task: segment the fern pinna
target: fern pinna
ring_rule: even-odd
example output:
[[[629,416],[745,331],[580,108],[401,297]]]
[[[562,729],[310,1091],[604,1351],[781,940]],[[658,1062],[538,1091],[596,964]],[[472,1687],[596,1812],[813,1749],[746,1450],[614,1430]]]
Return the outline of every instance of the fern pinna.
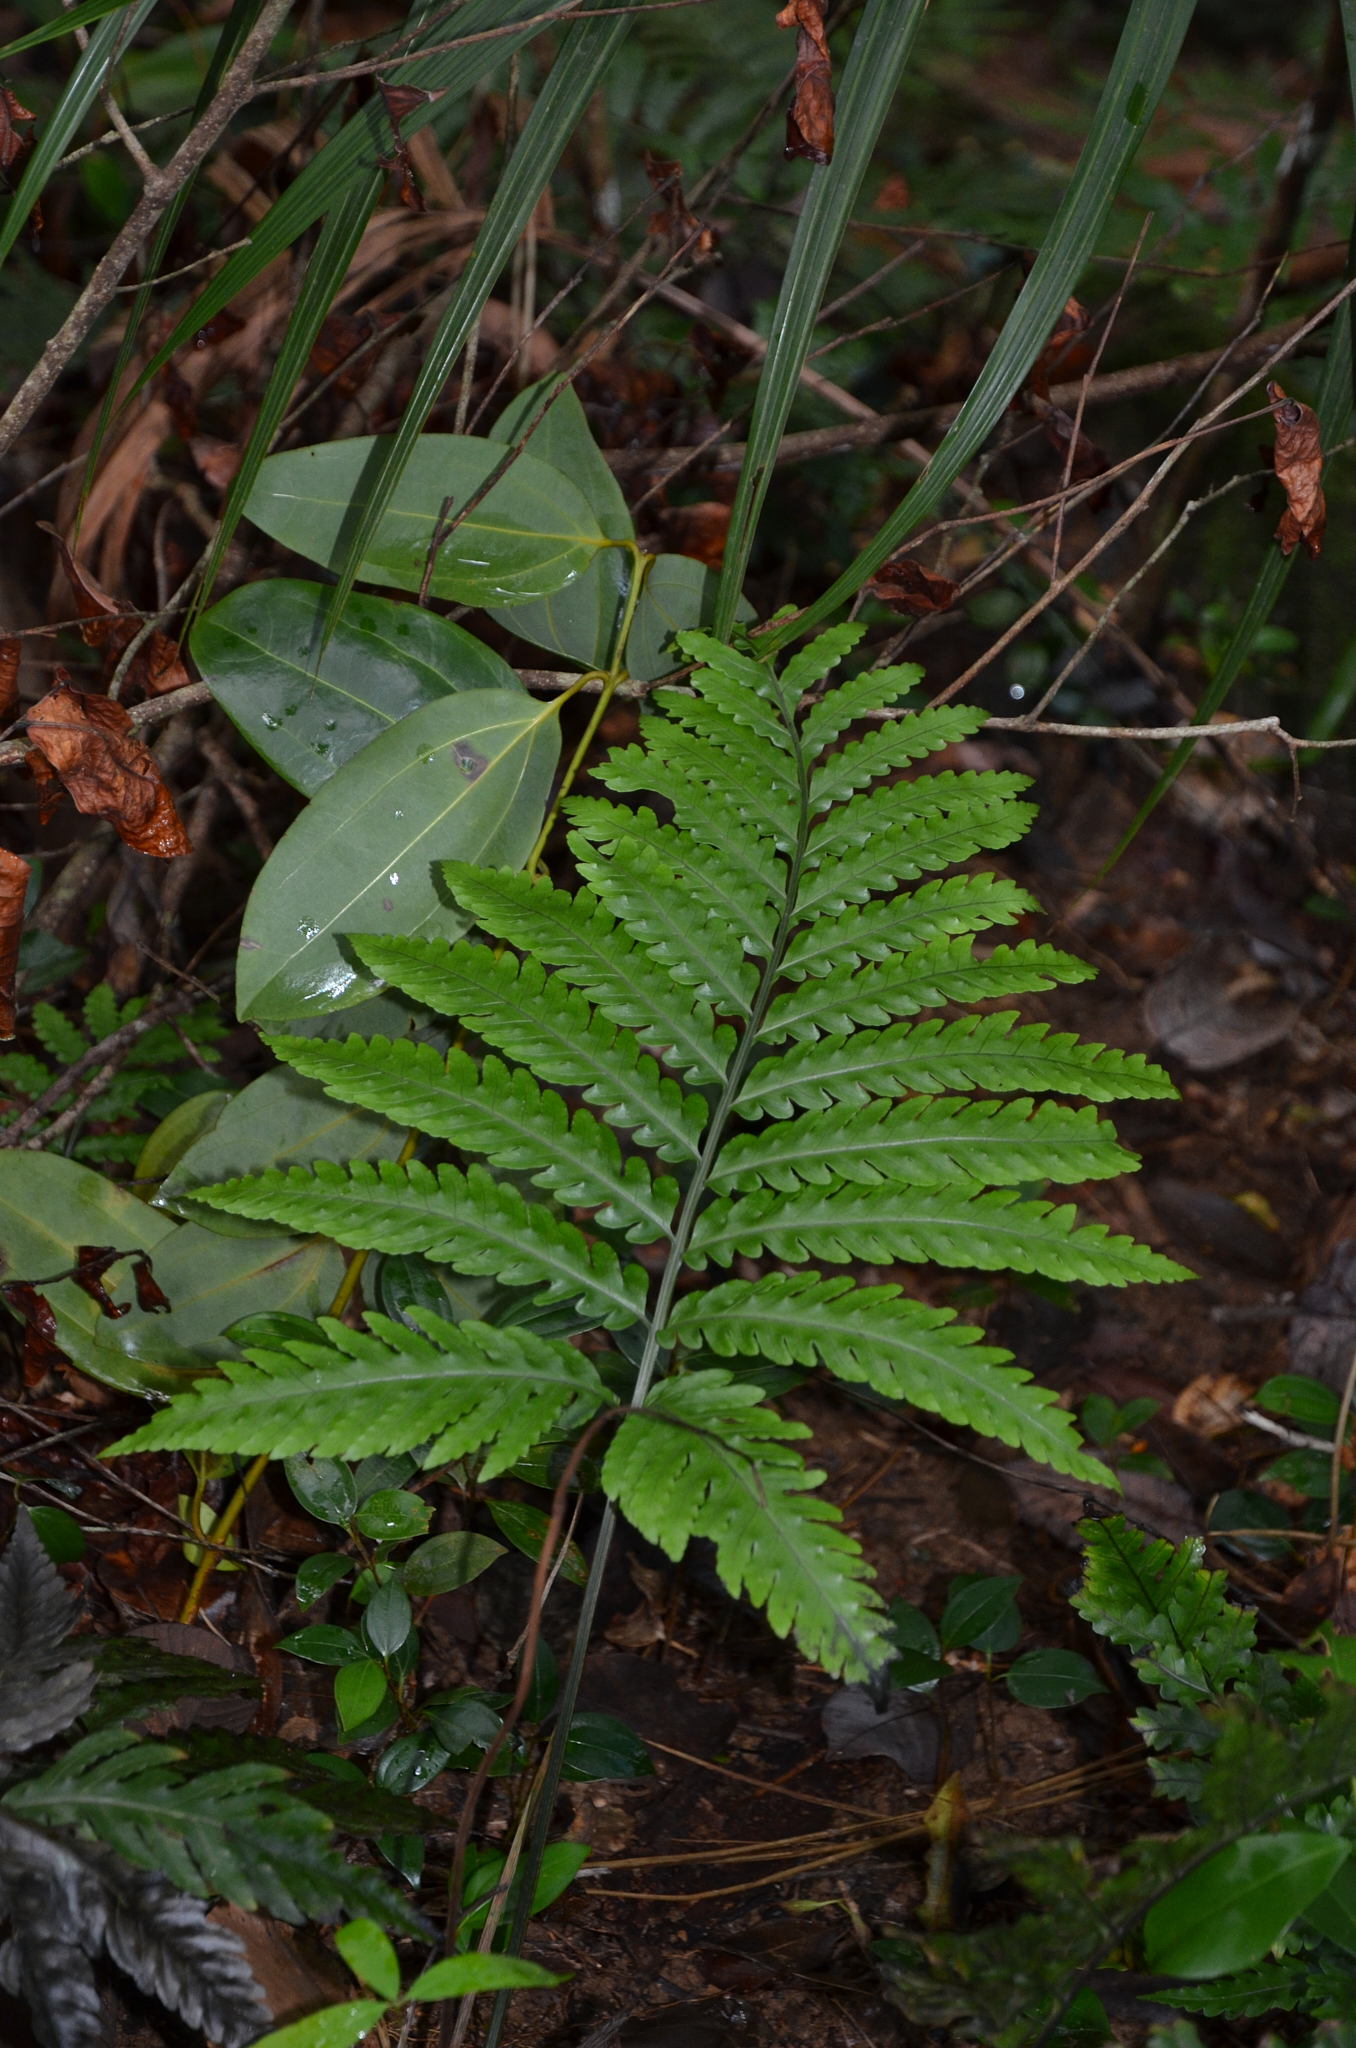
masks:
[[[1084,963],[1031,940],[976,954],[975,935],[1036,907],[1022,889],[989,873],[924,879],[1022,837],[1033,816],[1017,774],[950,771],[898,780],[900,771],[976,730],[983,714],[963,705],[883,716],[865,736],[837,744],[854,723],[894,706],[919,671],[882,669],[818,692],[859,633],[844,625],[823,635],[781,671],[694,631],[680,637],[696,668],[687,687],[660,691],[642,743],[615,751],[596,775],[609,790],[661,804],[573,799],[571,845],[583,883],[572,896],[526,874],[447,864],[446,883],[480,929],[469,942],[354,936],[352,946],[370,973],[460,1024],[462,1043],[444,1057],[428,1043],[275,1037],[275,1052],[341,1101],[375,1110],[452,1148],[462,1162],[300,1167],[194,1190],[222,1210],[388,1253],[410,1253],[518,1289],[494,1322],[450,1322],[416,1309],[423,1335],[373,1314],[365,1330],[294,1323],[173,1402],[123,1446],[355,1457],[420,1447],[427,1465],[475,1455],[487,1481],[544,1439],[569,1440],[626,1385],[629,1404],[601,1464],[604,1491],[634,1526],[676,1559],[696,1534],[713,1540],[721,1577],[829,1671],[862,1678],[887,1655],[886,1625],[868,1566],[793,1445],[808,1432],[765,1400],[760,1365],[812,1367],[983,1431],[1070,1475],[1106,1480],[1054,1398],[950,1312],[818,1266],[927,1261],[1105,1284],[1183,1277],[1171,1261],[1022,1191],[1023,1184],[1117,1175],[1136,1165],[1092,1108],[1031,1101],[1039,1090],[1099,1100],[1172,1095],[1168,1078],[1143,1060],[998,1013],[905,1023],[923,1011],[1086,979]],[[558,1332],[613,1331],[615,1354],[581,1353]],[[758,1279],[724,1277],[737,1257],[768,1263]]]

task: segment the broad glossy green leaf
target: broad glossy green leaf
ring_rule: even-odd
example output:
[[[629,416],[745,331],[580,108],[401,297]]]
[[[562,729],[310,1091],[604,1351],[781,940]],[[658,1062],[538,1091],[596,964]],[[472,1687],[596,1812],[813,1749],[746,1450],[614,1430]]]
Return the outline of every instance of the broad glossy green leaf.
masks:
[[[1035,1649],[1017,1658],[1007,1674],[1007,1685],[1012,1696],[1022,1704],[1050,1710],[1071,1706],[1092,1695],[1107,1691],[1091,1664],[1078,1653],[1054,1649]]]
[[[583,494],[558,472],[525,453],[454,531],[438,552],[429,591],[436,597],[477,605],[515,603],[560,590],[586,569],[605,538]],[[372,476],[383,460],[389,442],[365,437],[293,450],[268,458],[245,508],[246,516],[282,544],[327,568],[340,569],[349,553],[349,537],[367,501]],[[446,497],[462,505],[481,487],[504,456],[502,447],[470,436],[419,435],[356,571],[367,580],[417,592],[422,585],[431,539]]]
[[[229,1101],[212,1128],[186,1150],[164,1180],[154,1199],[154,1206],[227,1238],[277,1237],[276,1226],[231,1216],[192,1199],[192,1189],[244,1174],[313,1163],[317,1158],[336,1161],[395,1159],[404,1140],[404,1132],[377,1115],[334,1102],[320,1086],[286,1067],[274,1068]]]
[[[331,1590],[355,1569],[355,1559],[335,1553],[325,1552],[305,1559],[297,1570],[294,1589],[297,1604],[303,1608],[309,1607]]]
[[[504,1546],[484,1536],[465,1531],[457,1531],[434,1537],[419,1547],[401,1566],[401,1580],[408,1594],[414,1599],[422,1599],[459,1588],[475,1579],[499,1557],[506,1554]]]
[[[49,1558],[57,1565],[77,1561],[85,1554],[85,1539],[80,1525],[65,1511],[57,1507],[38,1504],[30,1506],[29,1511],[34,1529]]]
[[[622,1721],[609,1715],[585,1712],[572,1715],[561,1776],[571,1781],[626,1780],[654,1774],[654,1764],[641,1739]]]
[[[291,785],[310,797],[346,761],[401,719],[430,702],[465,690],[521,691],[513,670],[481,641],[435,613],[413,605],[361,594],[351,596],[322,651],[329,587],[293,579],[275,579],[240,586],[200,620],[190,640],[194,660],[214,695],[248,741]]]
[[[582,667],[605,669],[610,666],[625,607],[632,556],[618,547],[600,549],[587,569],[575,581],[550,596],[512,607],[489,607],[490,616],[521,639],[563,656]]]
[[[515,1548],[534,1560],[539,1557],[549,1529],[550,1517],[545,1511],[528,1503],[490,1499],[488,1506],[499,1530]],[[587,1582],[587,1567],[581,1550],[572,1542],[566,1546],[564,1560],[560,1566],[560,1575],[569,1582],[581,1587]]]
[[[940,1641],[944,1648],[963,1646],[1000,1650],[1015,1642],[1020,1628],[1013,1597],[1021,1581],[1020,1576],[1000,1576],[966,1575],[954,1581],[939,1624]],[[1005,1635],[1010,1628],[1010,1642],[989,1639],[995,1630]]]
[[[351,2048],[374,2028],[387,2010],[385,2003],[371,2000],[353,2000],[326,2007],[260,2038],[255,2048]]]
[[[1283,1930],[1325,1890],[1347,1859],[1352,1843],[1314,1830],[1292,1828],[1272,1834],[1249,1836],[1224,1848],[1174,1888],[1149,1911],[1143,1926],[1148,1969],[1190,1979],[1208,1979],[1243,1970],[1258,1962]]]
[[[140,1183],[159,1181],[167,1177],[191,1146],[213,1129],[232,1096],[229,1090],[211,1090],[186,1098],[161,1121],[147,1139],[136,1165],[134,1179]],[[144,1187],[141,1197],[149,1201],[151,1190]]]
[[[387,1694],[385,1674],[380,1664],[369,1657],[340,1667],[334,1682],[335,1704],[341,1727],[345,1732],[351,1731],[376,1714]]]
[[[832,163],[812,170],[783,277],[732,511],[715,610],[716,636],[727,640],[738,615],[736,609],[759,516],[771,483],[776,450],[794,399],[826,285],[839,252],[847,222],[927,4],[927,0],[868,0],[857,28],[837,98]]]
[[[365,1653],[355,1631],[329,1624],[316,1624],[289,1635],[278,1641],[278,1649],[307,1661],[334,1667],[342,1667],[366,1661]]]
[[[400,1969],[395,1950],[385,1932],[371,1919],[358,1919],[343,1926],[335,1933],[335,1946],[355,1976],[385,1999],[392,2000],[398,1996],[400,1987]]]
[[[552,706],[538,707],[518,694],[480,690],[438,700],[400,722],[337,772],[285,834],[256,882],[245,912],[237,973],[238,1015],[274,1022],[344,1008],[374,993],[374,981],[343,945],[346,934],[365,933],[458,937],[472,922],[440,887],[441,862],[450,857],[488,866],[521,867],[540,827],[559,750],[559,726]]]
[[[1340,1867],[1328,1885],[1305,1909],[1304,1919],[1307,1926],[1321,1933],[1351,1955],[1356,1956],[1356,1873],[1349,1861]]]
[[[512,1956],[473,1953],[444,1959],[416,1978],[409,1988],[407,1997],[424,2001],[454,1998],[497,1989],[548,1988],[565,1981],[561,1974],[554,1974],[527,1960]],[[576,1869],[584,1859],[581,1855],[576,1862]]]
[[[922,476],[848,569],[798,619],[768,634],[759,644],[766,654],[837,611],[921,521],[935,512],[958,475],[998,423],[1046,341],[1092,252],[1126,170],[1147,133],[1193,12],[1196,0],[1132,0],[1102,95],[1077,166],[1036,261],[981,374]],[[733,517],[726,559],[727,578],[742,571]],[[838,107],[839,131],[848,131],[843,92]]]
[[[432,1508],[421,1496],[400,1488],[386,1488],[373,1493],[363,1504],[355,1519],[357,1530],[374,1540],[389,1542],[403,1541],[426,1533],[432,1516]]]
[[[584,495],[605,536],[620,542],[634,539],[634,527],[624,495],[595,440],[582,405],[572,384],[565,384],[526,443],[526,452],[564,475]],[[556,380],[549,376],[529,386],[511,400],[487,432],[487,439],[502,446],[515,440]]]
[[[335,1526],[346,1527],[358,1505],[358,1495],[354,1477],[347,1464],[339,1460],[321,1459],[299,1455],[285,1459],[284,1467],[291,1489],[302,1506],[317,1518]]]
[[[719,579],[701,563],[687,556],[662,554],[654,559],[636,610],[626,648],[626,666],[630,677],[650,681],[681,665],[684,658],[672,639],[677,631],[712,625]],[[741,623],[754,618],[754,608],[741,596],[734,615]]]

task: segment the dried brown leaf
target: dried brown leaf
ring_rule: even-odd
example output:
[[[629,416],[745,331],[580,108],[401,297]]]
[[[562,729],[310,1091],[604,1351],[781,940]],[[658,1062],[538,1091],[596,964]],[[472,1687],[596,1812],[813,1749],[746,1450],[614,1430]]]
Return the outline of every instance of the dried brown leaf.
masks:
[[[834,101],[831,78],[831,61],[819,0],[789,0],[776,17],[778,27],[797,29],[797,43],[794,104],[787,114],[785,154],[789,157],[802,157],[823,167],[832,160],[834,141]]]
[[[22,652],[22,641],[16,636],[0,638],[0,726],[7,725],[14,716],[18,703],[18,674]]]
[[[708,258],[716,252],[717,242],[715,231],[693,214],[687,204],[683,189],[682,166],[679,161],[659,158],[647,150],[644,154],[644,166],[652,187],[664,202],[651,216],[648,225],[651,234],[665,236],[672,251],[685,246],[695,258]]]
[[[1091,324],[1091,315],[1076,298],[1070,297],[1046,343],[1028,375],[1028,390],[1038,398],[1048,399],[1051,378],[1068,380],[1078,374],[1091,359],[1088,345],[1083,338]]]
[[[126,679],[128,689],[139,688],[146,697],[154,697],[188,685],[191,679],[180,657],[179,645],[157,630],[151,634],[131,662]]]
[[[1068,459],[1070,444],[1075,438],[1075,423],[1069,414],[1034,392],[1029,396],[1032,409],[1042,421],[1046,439],[1061,459],[1061,470]],[[1077,433],[1073,461],[1069,470],[1069,481],[1075,484],[1086,482],[1104,473],[1110,466],[1110,460],[1104,450],[1090,440],[1080,429]]]
[[[39,803],[38,820],[41,825],[46,825],[60,804],[62,794],[60,780],[43,754],[35,748],[30,747],[23,760],[20,771],[32,781],[37,791]]]
[[[237,472],[243,450],[237,443],[204,434],[193,434],[188,443],[189,451],[199,473],[212,488],[224,493]]]
[[[103,588],[88,568],[76,559],[67,541],[53,525],[40,521],[37,525],[56,540],[65,573],[73,591],[77,613],[81,620],[81,637],[89,646],[108,645],[111,654],[116,657],[126,648],[138,629],[140,621],[134,609],[123,600],[116,598]]]
[[[894,610],[915,617],[947,611],[954,602],[959,588],[957,582],[931,572],[906,554],[888,559],[866,585],[867,592]]]
[[[173,1306],[153,1277],[152,1262],[149,1255],[143,1255],[134,1262],[133,1276],[138,1305],[143,1312],[150,1313],[170,1312]]]
[[[22,136],[17,132],[19,126],[33,121],[35,117],[32,112],[24,108],[10,88],[0,87],[0,171],[8,171],[17,159],[34,138]]]
[[[101,1315],[110,1319],[118,1319],[130,1313],[130,1304],[117,1305],[109,1295],[104,1283],[104,1275],[124,1254],[113,1246],[76,1245],[76,1262],[69,1277],[96,1305]]]
[[[1275,535],[1287,557],[1303,539],[1311,558],[1319,557],[1326,519],[1326,505],[1321,481],[1323,457],[1317,416],[1309,406],[1287,396],[1278,382],[1270,381],[1266,388],[1275,424],[1274,467],[1286,493],[1287,503]]]
[[[56,1342],[56,1316],[47,1300],[28,1282],[10,1282],[0,1285],[0,1296],[25,1325],[25,1339],[21,1365],[25,1387],[38,1386],[50,1370],[72,1363]]]
[[[0,848],[0,1039],[13,1039],[15,1028],[15,994],[19,947],[23,924],[24,908],[31,870],[28,862],[6,849]]]
[[[60,670],[57,686],[36,706],[29,719],[29,738],[57,773],[80,812],[109,819],[124,842],[137,851],[165,859],[192,852],[192,846],[148,749],[133,735],[127,710],[118,702],[75,690]]]
[[[731,515],[731,506],[715,499],[673,508],[663,517],[670,551],[699,561],[715,571],[722,566]]]

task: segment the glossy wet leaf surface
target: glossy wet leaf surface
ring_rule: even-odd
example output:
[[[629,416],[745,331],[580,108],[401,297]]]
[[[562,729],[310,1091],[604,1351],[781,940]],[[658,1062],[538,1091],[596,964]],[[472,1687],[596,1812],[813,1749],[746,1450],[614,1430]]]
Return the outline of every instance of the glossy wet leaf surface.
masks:
[[[471,920],[448,899],[440,884],[440,862],[451,857],[487,866],[521,866],[540,827],[559,750],[559,730],[554,714],[517,694],[483,691],[443,698],[404,719],[336,774],[289,829],[255,886],[245,913],[237,974],[239,1015],[271,1022],[340,1009],[373,993],[374,984],[343,945],[345,934],[368,933],[456,937],[467,929]]]
[[[429,702],[465,690],[520,688],[512,670],[490,649],[455,624],[417,606],[364,594],[350,596],[322,652],[329,590],[322,584],[279,578],[242,585],[204,616],[192,636],[192,654],[213,695],[257,752],[295,788],[310,796],[344,763],[399,720]]]
[[[456,529],[438,553],[429,591],[436,597],[472,604],[514,603],[556,592],[584,572],[604,536],[583,494],[559,472],[525,453]],[[247,507],[247,517],[275,539],[309,559],[336,571],[343,564],[354,505],[362,502],[366,466],[378,444],[365,437],[286,452],[267,459]],[[359,570],[362,579],[418,592],[422,582],[431,538],[445,498],[463,505],[492,472],[504,454],[499,445],[464,436],[421,435]]]

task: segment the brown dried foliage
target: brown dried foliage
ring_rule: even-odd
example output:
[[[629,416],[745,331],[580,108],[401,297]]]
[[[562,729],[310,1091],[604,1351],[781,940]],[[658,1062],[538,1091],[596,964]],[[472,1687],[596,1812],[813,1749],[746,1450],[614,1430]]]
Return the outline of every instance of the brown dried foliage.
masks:
[[[15,1033],[15,995],[19,948],[22,931],[25,900],[31,872],[29,863],[16,854],[0,847],[0,1039],[11,1039]]]
[[[1090,347],[1084,338],[1091,324],[1091,314],[1077,299],[1070,297],[1045,345],[1028,375],[1027,389],[1034,398],[1048,400],[1051,380],[1066,381],[1079,374],[1091,360]]]
[[[130,1313],[130,1304],[117,1304],[110,1297],[104,1282],[105,1274],[124,1254],[113,1246],[76,1245],[76,1263],[69,1277],[96,1305],[101,1315],[110,1319],[118,1319]]]
[[[906,554],[888,559],[866,585],[868,592],[893,610],[914,617],[947,611],[954,602],[959,588],[957,582],[931,572]]]
[[[30,1389],[39,1385],[51,1369],[70,1365],[71,1361],[55,1341],[57,1328],[55,1314],[46,1298],[29,1282],[10,1282],[0,1285],[0,1295],[11,1310],[25,1323],[25,1335],[21,1366],[24,1385]]]
[[[797,43],[794,102],[787,115],[785,153],[789,157],[802,157],[823,167],[831,161],[834,144],[834,101],[831,78],[831,61],[819,0],[789,0],[776,17],[778,27],[797,29]]]
[[[1302,539],[1312,559],[1319,557],[1326,520],[1326,505],[1321,481],[1323,457],[1317,418],[1311,407],[1287,396],[1278,382],[1270,381],[1266,388],[1275,423],[1274,467],[1288,499],[1275,534],[1284,555],[1289,556]]]
[[[15,714],[18,704],[18,675],[22,651],[22,642],[16,635],[0,639],[0,727],[8,724]]]
[[[8,172],[35,137],[19,135],[18,126],[30,123],[35,119],[34,114],[22,106],[10,88],[0,87],[0,171]]]
[[[132,733],[129,715],[122,705],[102,697],[76,691],[62,671],[57,671],[58,685],[30,713],[28,732],[34,748],[56,772],[80,812],[109,819],[126,845],[134,850],[167,859],[192,852],[191,844],[148,749]]]
[[[707,224],[702,222],[688,207],[683,190],[682,167],[680,161],[658,158],[647,150],[644,154],[644,166],[652,187],[662,198],[662,205],[651,215],[648,225],[650,234],[664,237],[673,251],[683,248],[695,259],[710,258],[716,253],[717,233]]]
[[[65,538],[48,522],[37,523],[55,539],[81,622],[81,636],[88,646],[104,646],[109,675],[141,628],[142,620],[133,607],[109,593],[75,556]],[[127,688],[152,697],[187,685],[191,679],[179,655],[179,646],[157,629],[151,634],[132,661],[126,680]]]

